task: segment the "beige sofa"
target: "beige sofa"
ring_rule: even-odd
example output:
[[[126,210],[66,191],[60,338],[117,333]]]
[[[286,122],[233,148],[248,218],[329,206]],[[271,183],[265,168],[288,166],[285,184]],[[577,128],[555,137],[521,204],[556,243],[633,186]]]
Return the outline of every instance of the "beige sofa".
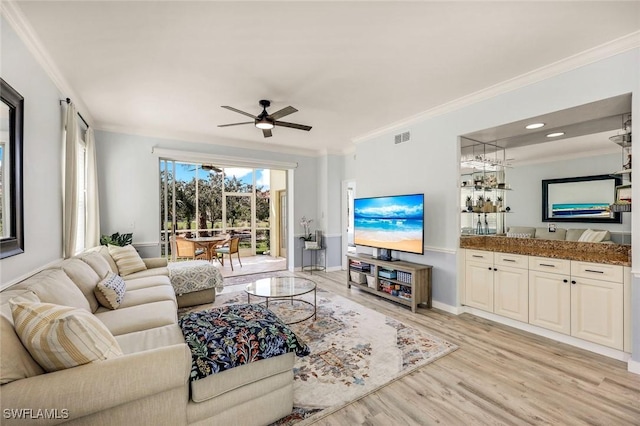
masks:
[[[237,425],[267,424],[291,413],[293,403],[293,372],[294,355],[290,353],[217,373],[190,383],[191,355],[178,324],[176,296],[170,283],[165,259],[144,259],[148,269],[125,277],[126,291],[119,309],[110,310],[99,305],[92,288],[109,272],[119,272],[106,248],[99,248],[60,263],[0,292],[1,326],[0,332],[1,372],[0,401],[3,425],[49,424],[116,425],[126,424],[147,425]],[[124,355],[71,368],[47,373],[39,366],[22,344],[14,328],[9,303],[12,297],[80,308],[93,313],[115,337]]]
[[[508,228],[507,236],[528,236],[529,238],[533,238],[549,240],[574,241],[578,241],[587,229],[574,229],[556,228],[555,232],[549,232],[548,227],[535,227],[513,226]],[[602,232],[601,240],[595,242],[611,243],[611,235],[609,231],[599,230],[591,230]]]

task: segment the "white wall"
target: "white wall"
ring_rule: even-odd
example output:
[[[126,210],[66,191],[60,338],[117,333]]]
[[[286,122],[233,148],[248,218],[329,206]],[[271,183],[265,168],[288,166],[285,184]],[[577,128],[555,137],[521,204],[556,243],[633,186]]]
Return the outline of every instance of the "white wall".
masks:
[[[0,74],[4,80],[24,97],[24,149],[23,153],[24,211],[25,253],[0,260],[0,278],[3,286],[45,265],[62,257],[62,173],[61,169],[62,149],[62,108],[58,101],[64,97],[59,91],[7,22],[2,18],[0,24],[1,37],[0,46]]]
[[[341,268],[343,251],[342,240],[342,208],[343,203],[342,196],[343,167],[344,160],[344,156],[328,155],[326,158],[326,191],[321,208],[321,216],[324,220],[325,243],[327,260],[327,268]]]
[[[507,217],[507,226],[547,227],[547,223],[542,221],[542,189],[541,180],[546,179],[551,179],[605,174],[609,174],[622,169],[622,155],[610,154],[592,157],[588,157],[544,163],[540,163],[518,166],[508,169],[507,174],[507,180],[513,189],[506,194],[506,206],[511,207],[512,211]],[[606,229],[612,232],[631,232],[631,213],[623,213],[623,224],[567,222],[556,222],[557,227],[564,228],[586,228]]]
[[[313,217],[314,221],[311,227],[311,231],[320,230],[325,234],[327,233],[328,225],[328,218],[326,214],[328,207],[328,185],[329,187],[328,157],[325,155],[318,158],[318,210],[315,216]]]
[[[133,232],[134,244],[150,247],[156,247],[155,251],[147,250],[150,255],[159,254],[160,205],[159,173],[158,156],[152,153],[153,147],[248,159],[297,163],[298,167],[292,170],[293,180],[293,194],[289,193],[289,202],[294,201],[294,233],[302,233],[299,223],[301,216],[314,217],[317,211],[317,158],[244,149],[225,146],[98,131],[95,136],[96,140],[100,193],[101,219],[101,233],[126,232]],[[294,251],[296,265],[299,264],[300,249]]]
[[[639,90],[639,48],[558,75],[439,116],[418,120],[401,128],[391,128],[358,144],[356,154],[356,178],[359,197],[407,193],[425,193],[425,255],[398,254],[400,258],[419,263],[434,265],[433,282],[434,301],[454,306],[458,305],[455,259],[459,242],[459,136],[468,133],[627,93],[634,93],[634,111],[637,111]],[[395,146],[393,134],[407,130],[411,130],[411,141]],[[640,329],[635,335],[640,352]],[[640,304],[636,300],[633,310],[640,311]]]
[[[356,176],[356,169],[357,165],[356,160],[356,156],[355,152],[346,154],[342,158],[342,164],[343,170],[342,172],[343,180],[355,180]]]

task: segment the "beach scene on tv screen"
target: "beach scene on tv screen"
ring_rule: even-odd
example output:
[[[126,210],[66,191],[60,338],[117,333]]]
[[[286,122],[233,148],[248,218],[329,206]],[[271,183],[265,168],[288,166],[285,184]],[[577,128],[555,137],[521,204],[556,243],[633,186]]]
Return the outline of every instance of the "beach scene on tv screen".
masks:
[[[424,212],[423,201],[423,195],[400,196],[356,199],[354,205],[355,244],[360,245],[416,253],[423,253]]]

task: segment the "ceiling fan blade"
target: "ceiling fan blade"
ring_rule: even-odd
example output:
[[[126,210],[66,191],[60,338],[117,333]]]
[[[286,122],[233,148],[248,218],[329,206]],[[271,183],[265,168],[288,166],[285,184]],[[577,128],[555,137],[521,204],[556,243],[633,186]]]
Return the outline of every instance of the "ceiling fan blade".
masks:
[[[270,114],[270,118],[274,120],[276,120],[283,117],[296,112],[298,111],[297,109],[291,106],[288,106],[272,114]]]
[[[263,129],[263,134],[265,138],[271,137],[272,136],[272,132],[271,129]]]
[[[287,127],[302,130],[308,131],[312,129],[312,127],[310,126],[293,123],[286,122],[280,121],[275,121],[274,124],[276,126]]]
[[[237,109],[230,106],[223,106],[221,107],[238,113],[239,113],[250,117],[255,119],[258,118],[254,115]]]
[[[252,121],[250,122],[245,122],[235,123],[219,125],[216,127],[225,127],[241,125],[248,124],[253,124],[256,122]]]

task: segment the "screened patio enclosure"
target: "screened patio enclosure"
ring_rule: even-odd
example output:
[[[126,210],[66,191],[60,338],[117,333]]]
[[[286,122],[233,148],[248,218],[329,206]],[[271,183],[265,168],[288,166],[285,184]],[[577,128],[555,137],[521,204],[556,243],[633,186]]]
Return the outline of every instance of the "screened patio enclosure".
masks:
[[[275,238],[280,239],[272,232],[277,214],[273,205],[271,186],[272,174],[285,175],[284,171],[254,168],[221,167],[210,164],[201,164],[160,159],[161,236],[162,256],[171,256],[170,237],[174,235],[182,235],[186,237],[206,237],[227,234],[240,238],[240,255],[273,254],[271,248]]]

